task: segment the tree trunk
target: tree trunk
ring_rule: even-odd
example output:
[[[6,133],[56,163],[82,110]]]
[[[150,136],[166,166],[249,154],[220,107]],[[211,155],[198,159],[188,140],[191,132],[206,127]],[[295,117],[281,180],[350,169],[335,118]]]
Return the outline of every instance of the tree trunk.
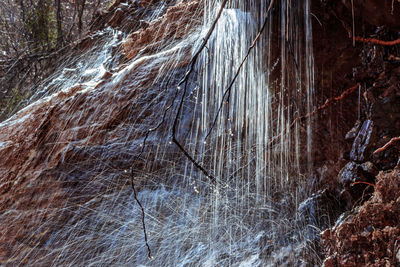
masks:
[[[82,20],[83,13],[85,6],[86,0],[81,0],[76,2],[78,6],[78,35],[80,40],[82,36],[82,34],[83,23]]]
[[[63,36],[62,25],[61,0],[55,0],[56,12],[57,30],[57,48],[58,48],[62,47],[63,43]]]

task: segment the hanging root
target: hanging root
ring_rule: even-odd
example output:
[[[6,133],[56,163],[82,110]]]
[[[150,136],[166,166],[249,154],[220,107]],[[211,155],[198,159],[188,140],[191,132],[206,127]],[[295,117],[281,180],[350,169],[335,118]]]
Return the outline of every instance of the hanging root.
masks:
[[[297,121],[301,121],[314,115],[319,111],[320,111],[327,108],[331,103],[336,102],[337,102],[343,99],[348,95],[355,91],[360,85],[358,82],[356,85],[345,90],[340,96],[328,98],[323,105],[320,106],[311,112],[301,117],[298,117],[295,119],[293,121],[289,126],[289,127],[276,136],[272,138],[272,139],[269,143],[270,146],[274,144],[277,140],[279,140],[284,133],[289,129],[290,129],[294,126]]]
[[[355,32],[354,25],[354,13],[352,13],[353,17],[353,25],[351,30],[351,28],[346,22],[339,18],[339,17],[334,10],[330,8],[329,10],[331,14],[333,14],[341,23],[343,27],[346,31],[348,33],[348,37],[351,38],[353,42],[371,43],[372,44],[387,46],[393,46],[399,44],[400,44],[400,39],[389,41],[380,40],[375,38],[367,38],[356,36],[353,33]]]
[[[299,118],[299,119],[303,119],[312,116],[319,111],[324,109],[328,107],[332,102],[337,102],[343,99],[348,95],[355,91],[355,90],[359,88],[360,84],[358,83],[355,85],[345,90],[340,96],[328,98],[323,105],[320,106],[316,109],[310,113],[304,116]]]
[[[374,151],[373,154],[376,154],[381,152],[385,150],[390,146],[395,143],[395,142],[400,141],[400,135],[399,137],[395,137],[393,138],[382,147]]]
[[[366,38],[355,36],[354,39],[359,42],[375,44],[379,45],[388,46],[393,46],[399,44],[400,44],[400,39],[395,40],[391,41],[386,41],[373,38]]]

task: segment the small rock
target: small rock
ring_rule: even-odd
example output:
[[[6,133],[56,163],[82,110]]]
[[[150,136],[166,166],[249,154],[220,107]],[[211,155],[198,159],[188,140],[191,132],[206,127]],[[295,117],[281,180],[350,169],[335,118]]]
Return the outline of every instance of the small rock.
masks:
[[[345,139],[351,139],[356,137],[361,125],[361,121],[359,120],[357,120],[355,124],[351,130],[346,134]]]
[[[112,77],[113,74],[111,72],[107,71],[107,73],[106,71],[102,77],[102,79],[106,80],[107,79],[111,77]]]
[[[348,162],[342,169],[339,174],[339,181],[344,187],[345,188],[349,188],[352,183],[363,180],[363,176],[362,169],[361,165],[354,162]]]
[[[336,199],[335,194],[330,191],[326,189],[317,192],[307,199],[300,204],[298,210],[300,221],[303,225],[307,225],[308,230],[306,234],[308,234],[310,239],[312,239],[319,235],[319,231],[316,229],[324,229],[330,226],[330,221],[336,219],[339,215],[341,211],[339,202]]]
[[[361,129],[359,130],[358,134],[353,143],[352,149],[350,153],[350,159],[356,161],[363,161],[364,159],[364,152],[369,143],[369,142],[373,128],[373,121],[369,120],[366,120],[362,125]]]
[[[377,175],[378,175],[379,171],[372,162],[368,161],[369,162],[366,162],[362,164],[361,165],[362,170],[367,174],[368,174],[374,177]]]

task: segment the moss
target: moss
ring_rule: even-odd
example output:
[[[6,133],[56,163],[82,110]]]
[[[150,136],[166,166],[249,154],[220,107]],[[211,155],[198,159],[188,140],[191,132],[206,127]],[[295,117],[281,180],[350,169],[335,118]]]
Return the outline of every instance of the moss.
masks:
[[[21,107],[22,102],[28,99],[30,96],[29,92],[22,92],[16,88],[14,90],[13,88],[11,95],[10,95],[8,100],[5,100],[0,103],[0,120],[8,117]]]

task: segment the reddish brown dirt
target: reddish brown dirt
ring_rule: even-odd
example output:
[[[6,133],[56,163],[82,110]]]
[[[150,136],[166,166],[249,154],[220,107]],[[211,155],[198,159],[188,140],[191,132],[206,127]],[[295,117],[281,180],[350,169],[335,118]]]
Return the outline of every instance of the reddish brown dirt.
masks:
[[[381,172],[377,177],[375,191],[372,198],[361,206],[354,210],[340,223],[333,228],[325,231],[322,234],[323,243],[328,257],[325,261],[325,266],[377,266],[398,266],[400,263],[400,169],[395,170],[387,173]]]

